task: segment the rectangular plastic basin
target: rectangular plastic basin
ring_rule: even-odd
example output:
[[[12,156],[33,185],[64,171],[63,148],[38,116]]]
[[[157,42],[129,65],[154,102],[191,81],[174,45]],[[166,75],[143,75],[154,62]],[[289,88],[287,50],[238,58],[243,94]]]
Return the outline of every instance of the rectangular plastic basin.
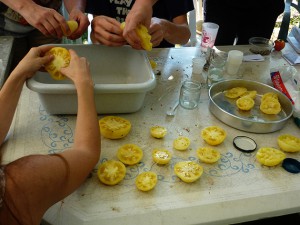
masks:
[[[99,45],[68,45],[60,44],[59,46],[75,50],[79,56],[86,57],[90,63],[90,67],[92,78],[95,84],[95,98],[97,114],[122,113],[130,113],[138,111],[142,107],[146,93],[156,86],[156,80],[150,64],[145,52],[132,49],[133,48],[127,46],[119,47],[110,47]],[[34,76],[27,81],[27,87],[33,91],[37,92],[42,105],[49,114],[77,114],[77,96],[75,87],[70,79],[55,81],[47,72],[38,72]]]

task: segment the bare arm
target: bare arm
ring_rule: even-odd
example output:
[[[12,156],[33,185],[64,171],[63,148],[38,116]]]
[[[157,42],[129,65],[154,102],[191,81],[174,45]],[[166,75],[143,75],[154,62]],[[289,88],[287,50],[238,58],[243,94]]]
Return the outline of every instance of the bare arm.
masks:
[[[45,36],[52,36],[60,38],[63,36],[62,27],[68,32],[70,31],[63,16],[53,9],[43,7],[37,4],[31,0],[1,0],[5,5],[22,15],[30,25],[41,31]]]
[[[53,57],[43,57],[43,54],[51,48],[50,46],[42,46],[44,47],[34,48],[29,51],[29,52],[19,64],[12,72],[6,81],[4,85],[0,91],[0,110],[1,108],[0,115],[0,145],[2,144],[9,129],[14,115],[24,83],[28,78],[32,77],[35,73],[37,71],[46,63],[52,60]]]
[[[21,214],[17,216],[21,220],[27,216],[31,216],[36,224],[38,224],[46,210],[51,206],[73,192],[77,188],[82,184],[98,161],[100,156],[100,134],[97,115],[95,107],[93,83],[90,74],[89,65],[85,58],[79,58],[75,52],[70,49],[71,57],[71,62],[69,67],[62,69],[62,72],[73,81],[77,89],[78,103],[78,112],[75,131],[75,139],[73,147],[57,155],[29,155],[12,162],[6,166],[7,183],[5,199],[11,208],[14,207],[15,211]]]
[[[151,41],[154,47],[159,45],[163,39],[164,39],[170,43],[174,44],[185,44],[187,43],[189,39],[191,34],[189,28],[187,19],[186,15],[182,15],[173,19],[173,21],[169,21],[164,19],[155,18],[152,18],[150,27],[149,32],[151,36],[152,36]]]
[[[90,23],[87,16],[85,14],[86,0],[64,0],[64,3],[67,10],[69,14],[69,19],[77,21],[79,25],[78,29],[70,36],[68,38],[72,39],[76,39],[82,36],[82,35],[87,29]]]

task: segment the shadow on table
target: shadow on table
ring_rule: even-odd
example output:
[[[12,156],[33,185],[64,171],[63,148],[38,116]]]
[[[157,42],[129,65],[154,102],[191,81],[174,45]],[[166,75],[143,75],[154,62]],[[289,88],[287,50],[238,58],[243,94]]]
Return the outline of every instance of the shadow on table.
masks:
[[[281,216],[269,218],[246,222],[242,223],[232,224],[233,225],[272,225],[276,224],[293,225],[299,225],[300,223],[300,213],[295,213],[297,214],[292,214]]]

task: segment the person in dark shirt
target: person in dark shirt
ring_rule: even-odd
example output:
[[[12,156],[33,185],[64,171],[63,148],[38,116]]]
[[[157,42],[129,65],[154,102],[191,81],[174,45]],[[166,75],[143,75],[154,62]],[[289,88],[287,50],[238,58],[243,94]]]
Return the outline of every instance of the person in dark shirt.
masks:
[[[219,25],[219,29],[215,43],[215,45],[233,45],[235,40],[237,37],[237,44],[249,44],[248,40],[252,37],[264,37],[270,39],[278,16],[284,11],[284,0],[203,0],[204,14],[204,22],[213,22]]]
[[[186,14],[194,9],[193,0],[158,0],[153,7],[153,15],[149,29],[149,33],[151,36],[151,41],[154,47],[172,47],[176,44],[187,44],[191,34],[189,28]],[[125,2],[104,0],[101,1],[87,0],[86,7],[86,12],[94,15],[92,26],[91,39],[94,43],[98,43],[110,46],[121,46],[126,44],[126,41],[122,35],[122,31],[120,27],[120,24],[125,21],[128,14],[135,1],[123,1]]]

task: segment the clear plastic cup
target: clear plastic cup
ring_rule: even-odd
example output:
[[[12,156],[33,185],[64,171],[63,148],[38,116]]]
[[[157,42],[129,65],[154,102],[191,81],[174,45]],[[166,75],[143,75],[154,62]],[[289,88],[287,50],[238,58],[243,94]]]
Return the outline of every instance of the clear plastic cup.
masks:
[[[212,48],[214,46],[215,40],[216,39],[219,27],[219,25],[215,23],[209,22],[204,22],[202,25],[202,33],[201,46],[201,50],[202,52],[206,52],[208,47]]]

